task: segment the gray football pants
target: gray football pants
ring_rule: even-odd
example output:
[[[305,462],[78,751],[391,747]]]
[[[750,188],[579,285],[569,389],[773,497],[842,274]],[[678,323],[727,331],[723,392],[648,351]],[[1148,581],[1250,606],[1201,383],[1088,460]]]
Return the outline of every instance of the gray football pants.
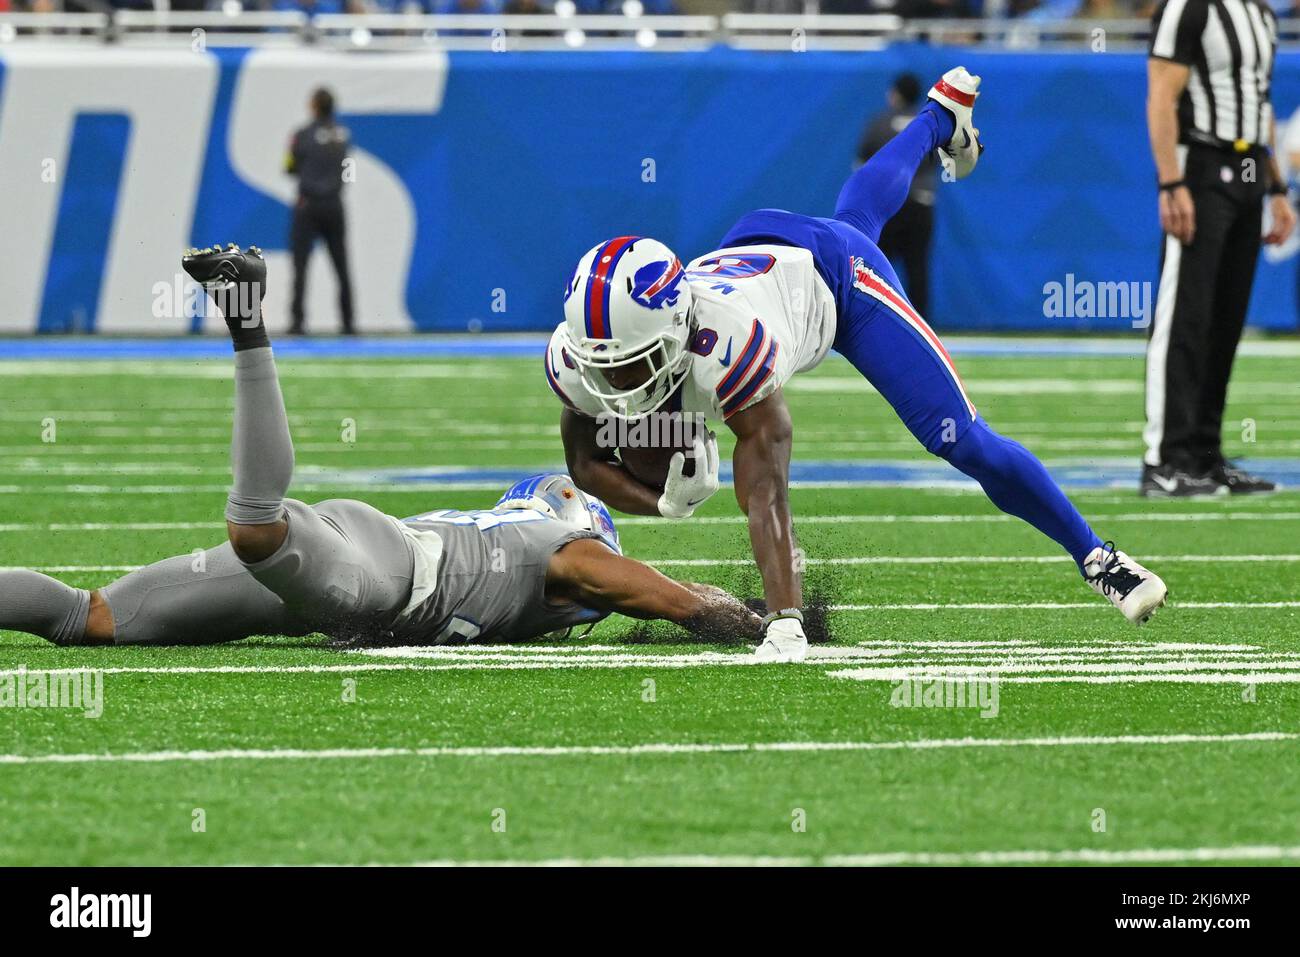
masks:
[[[284,500],[288,537],[274,556],[247,566],[236,557],[228,542],[200,553],[167,559],[130,573],[100,590],[115,619],[115,644],[208,644],[232,641],[259,634],[299,635],[320,632],[342,639],[367,637],[385,631],[404,608],[411,591],[414,561],[407,541],[391,518],[359,500],[330,500],[310,506],[293,499]]]

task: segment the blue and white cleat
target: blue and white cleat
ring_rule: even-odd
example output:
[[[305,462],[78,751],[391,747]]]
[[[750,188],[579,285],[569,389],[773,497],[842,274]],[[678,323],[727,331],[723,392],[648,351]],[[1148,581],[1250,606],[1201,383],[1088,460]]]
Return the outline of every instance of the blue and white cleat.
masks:
[[[1113,542],[1107,542],[1091,551],[1084,563],[1085,579],[1090,587],[1120,610],[1130,622],[1136,625],[1144,624],[1167,599],[1168,589],[1162,579],[1116,548]]]
[[[928,98],[947,109],[954,117],[955,129],[952,139],[937,150],[944,172],[944,178],[949,181],[963,178],[973,171],[984,148],[978,137],[979,131],[972,124],[973,107],[977,97],[981,78],[971,74],[961,65],[946,72],[928,93]]]

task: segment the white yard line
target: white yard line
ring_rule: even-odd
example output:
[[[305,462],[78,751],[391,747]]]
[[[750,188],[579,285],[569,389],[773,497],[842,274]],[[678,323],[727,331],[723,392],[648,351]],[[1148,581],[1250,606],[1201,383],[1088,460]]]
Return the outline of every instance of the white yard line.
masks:
[[[223,484],[151,485],[107,485],[78,483],[60,484],[2,485],[0,491],[2,495],[47,495],[51,496],[78,495],[112,496],[123,495],[170,495],[229,494],[229,482]],[[289,491],[294,495],[309,493],[337,493],[341,491],[357,491],[365,495],[386,492],[416,493],[427,496],[434,493],[461,491],[485,491],[500,494],[502,483],[498,481],[461,481],[439,482],[435,487],[396,482],[376,483],[361,480],[353,482],[342,481],[321,483],[317,482],[295,483]]]
[[[951,852],[904,851],[816,856],[690,855],[650,855],[619,857],[578,858],[434,860],[399,862],[373,862],[361,866],[456,867],[794,867],[821,866],[848,867],[1055,864],[1140,864],[1147,863],[1281,861],[1300,859],[1300,846],[1264,845],[1243,845],[1223,847],[1049,850],[1039,849]],[[340,866],[335,863],[315,866]]]
[[[10,485],[0,486],[0,494],[47,495],[83,494],[104,496],[138,494],[154,495],[216,493],[228,493],[228,484],[198,484],[107,485],[82,483]],[[340,481],[294,483],[290,493],[323,492],[336,493],[341,490],[358,490],[366,494],[381,492],[402,492],[427,496],[452,491],[487,491],[500,493],[501,481],[451,481],[428,485],[409,483],[338,480]],[[791,493],[831,490],[868,491],[876,489],[911,489],[928,494],[970,497],[984,494],[977,484],[955,473],[951,480],[939,481],[927,480],[894,482],[887,485],[874,485],[857,481],[792,481]],[[1113,490],[1105,488],[1083,488],[1074,490],[1080,500],[1089,506],[1097,504],[1122,504],[1131,506],[1134,495],[1117,496],[1101,494]],[[1261,511],[1289,504],[1289,500],[1284,498],[1269,504],[1258,503]]]
[[[841,565],[846,566],[869,565],[979,564],[1041,564],[1074,563],[1069,555],[1032,555],[1026,556],[984,555],[924,556],[883,556],[847,556],[827,558],[808,557],[806,563],[812,565]],[[1289,563],[1300,561],[1300,554],[1242,554],[1204,555],[1186,554],[1182,555],[1142,555],[1143,562],[1236,563],[1264,563],[1268,562]],[[679,567],[745,566],[753,564],[753,558],[715,559],[657,559],[641,559],[652,565]]]
[[[1276,731],[1229,734],[1180,734],[1006,738],[919,739],[887,741],[825,742],[654,743],[631,745],[450,747],[399,748],[387,747],[311,749],[238,749],[101,753],[0,754],[0,764],[20,765],[39,764],[146,763],[203,762],[231,760],[360,760],[390,758],[475,758],[680,755],[752,753],[915,751],[979,748],[1038,748],[1090,746],[1166,746],[1257,742],[1265,743],[1288,742],[1300,739],[1300,733]]]
[[[841,612],[902,611],[963,610],[1110,610],[1112,606],[1104,601],[1062,603],[1058,602],[996,603],[905,603],[839,604],[830,606],[830,610]],[[1198,602],[1171,601],[1170,607],[1193,609],[1262,609],[1295,608],[1300,607],[1300,601],[1273,601],[1251,602],[1214,601]]]
[[[807,564],[843,566],[876,565],[983,564],[1047,564],[1074,563],[1069,556],[968,556],[862,556],[806,559]],[[1178,555],[1144,556],[1144,560],[1151,562],[1224,563],[1292,563],[1300,561],[1300,554],[1227,554],[1223,555]],[[669,567],[728,567],[753,565],[752,558],[716,559],[658,559],[644,560],[651,565]],[[129,572],[144,566],[137,565],[69,565],[27,565],[31,570],[49,573],[108,572]],[[0,571],[20,570],[25,566],[0,566]]]
[[[1001,523],[1020,522],[1011,516],[996,514],[976,515],[946,514],[899,515],[877,514],[854,515],[809,515],[796,517],[796,525],[830,524],[912,524]],[[202,522],[108,522],[0,523],[0,533],[40,531],[159,531],[201,529],[225,529],[222,521]],[[1201,511],[1173,513],[1133,513],[1093,516],[1097,522],[1113,522],[1300,521],[1300,512],[1238,512]],[[698,524],[703,525],[743,525],[748,520],[743,515],[694,517],[687,519],[669,519],[639,516],[619,518],[618,525],[624,527]]]
[[[898,524],[1019,523],[1020,519],[1000,514],[931,514],[909,515],[875,514],[854,514],[850,515],[795,515],[795,525],[820,524]],[[1161,522],[1237,521],[1242,520],[1283,521],[1300,520],[1300,512],[1244,512],[1199,511],[1195,512],[1166,513],[1158,512],[1093,515],[1095,522],[1140,522],[1144,521]],[[742,525],[748,523],[745,515],[692,517],[688,519],[666,519],[642,516],[618,518],[618,526],[660,525],[665,524]]]
[[[1117,395],[1140,394],[1145,390],[1141,377],[1124,379],[1104,378],[975,378],[962,377],[969,383],[969,390],[974,400],[978,401],[981,395]],[[876,393],[874,387],[861,376],[851,375],[840,376],[821,375],[795,377],[783,386],[788,393]],[[1295,387],[1294,381],[1247,380],[1234,385],[1234,396],[1267,396],[1273,398],[1290,395]]]
[[[1050,660],[989,662],[982,664],[949,663],[935,660],[928,664],[917,661],[882,667],[876,666],[831,672],[832,676],[853,678],[859,680],[882,680],[895,681],[907,678],[921,679],[945,677],[993,676],[998,677],[1044,673],[1067,673],[1072,675],[1161,673],[1168,674],[1183,672],[1205,673],[1260,669],[1267,672],[1298,668],[1297,660],[1276,660],[1260,659],[1245,661],[1238,659],[1219,660],[1200,658],[1193,660],[1130,661],[1102,661],[1055,662]]]
[[[998,677],[999,684],[1079,684],[1100,685],[1154,683],[1177,684],[1229,684],[1236,685],[1291,684],[1300,683],[1300,672],[1222,672],[1210,673],[1149,672],[1140,674],[1054,675],[1015,675]]]

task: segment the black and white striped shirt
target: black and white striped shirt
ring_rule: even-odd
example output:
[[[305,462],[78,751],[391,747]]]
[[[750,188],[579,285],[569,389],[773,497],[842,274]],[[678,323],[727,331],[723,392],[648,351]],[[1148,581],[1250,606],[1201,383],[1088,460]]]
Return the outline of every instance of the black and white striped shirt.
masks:
[[[1154,15],[1149,55],[1191,67],[1189,82],[1179,104],[1180,142],[1271,144],[1272,115],[1269,93],[1277,43],[1277,21],[1268,4],[1257,0],[1164,0]]]

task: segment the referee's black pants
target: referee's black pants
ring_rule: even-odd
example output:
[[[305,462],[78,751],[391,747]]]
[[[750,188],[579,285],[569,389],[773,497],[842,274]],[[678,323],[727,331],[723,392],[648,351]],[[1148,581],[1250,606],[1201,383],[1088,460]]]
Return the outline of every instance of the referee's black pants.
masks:
[[[1148,465],[1168,464],[1199,473],[1221,457],[1221,429],[1228,382],[1247,311],[1261,242],[1262,210],[1267,168],[1263,152],[1238,153],[1199,145],[1187,146],[1184,175],[1195,204],[1195,231],[1192,244],[1184,246],[1170,235],[1164,237],[1158,293],[1147,346],[1145,460]]]
[[[292,329],[296,332],[304,332],[304,297],[307,267],[311,251],[318,237],[323,239],[337,276],[341,324],[342,332],[354,332],[353,304],[345,241],[345,221],[341,197],[301,197],[294,209],[290,239],[294,270],[292,303],[291,307]]]

